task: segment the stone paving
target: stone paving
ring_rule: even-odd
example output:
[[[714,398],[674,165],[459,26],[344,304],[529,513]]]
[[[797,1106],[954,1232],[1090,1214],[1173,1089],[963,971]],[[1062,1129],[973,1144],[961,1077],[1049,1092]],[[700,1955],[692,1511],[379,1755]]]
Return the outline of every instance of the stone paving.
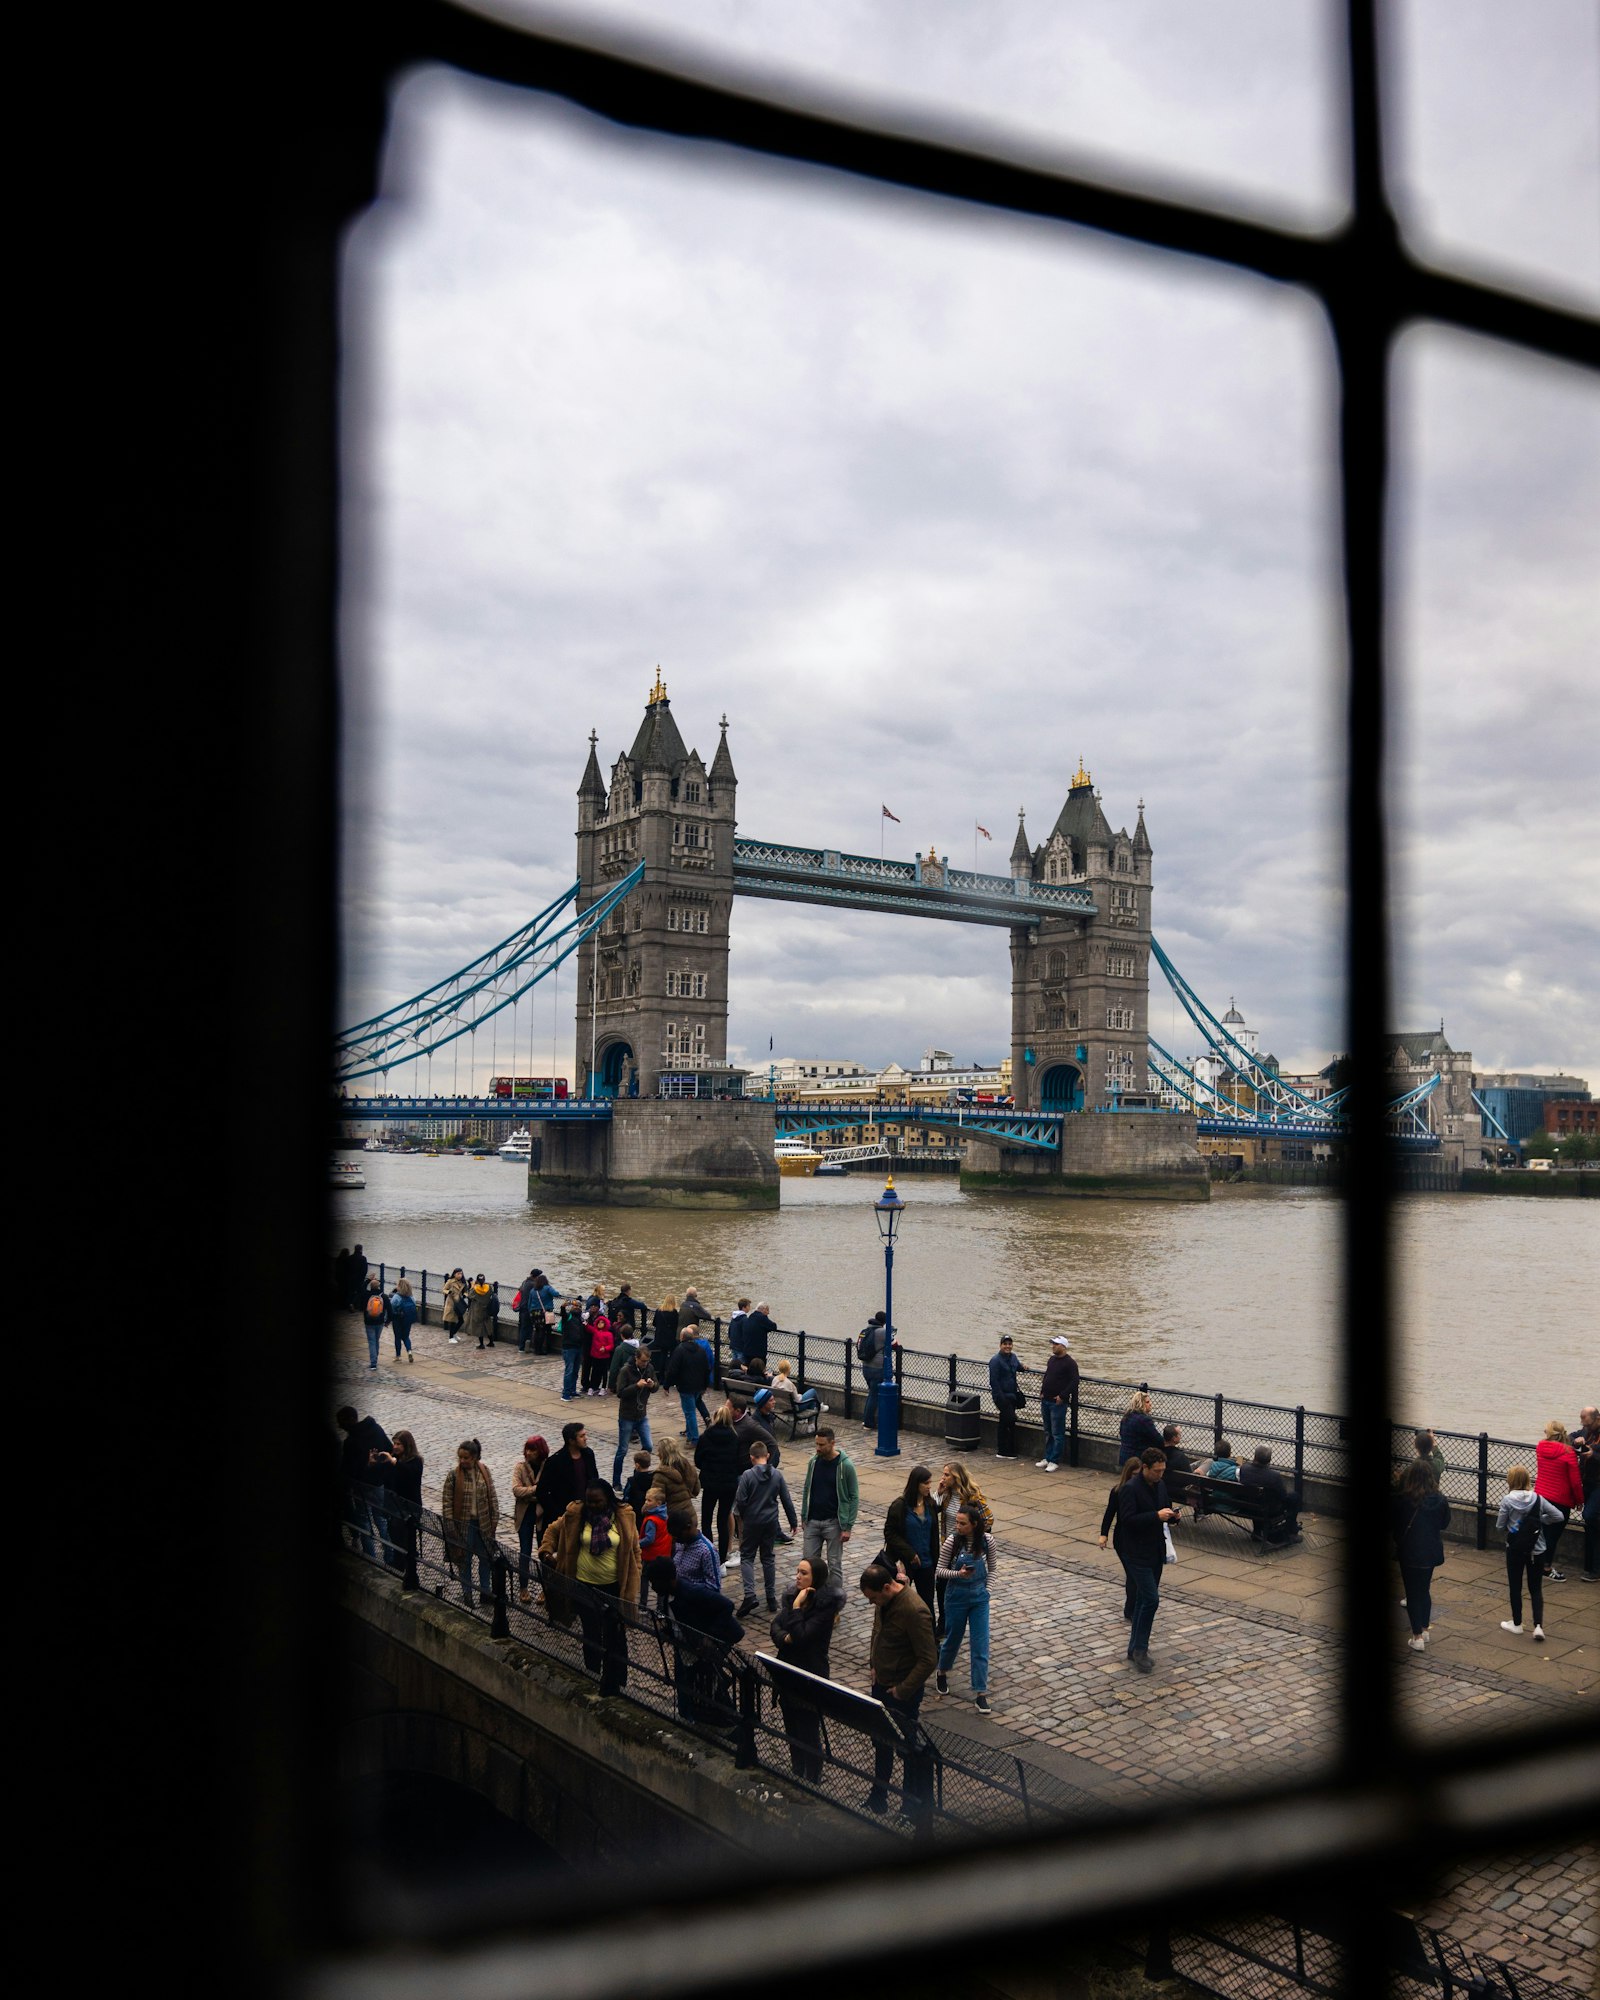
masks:
[[[975,1742],[1011,1752],[1110,1804],[1177,1796],[1297,1771],[1312,1777],[1331,1759],[1337,1708],[1339,1523],[1308,1516],[1303,1544],[1265,1555],[1221,1522],[1180,1527],[1177,1564],[1167,1568],[1151,1649],[1157,1671],[1141,1678],[1126,1666],[1120,1568],[1094,1541],[1110,1481],[1103,1472],[1040,1473],[1028,1462],[981,1457],[967,1467],[994,1509],[1000,1566],[994,1581],[990,1719],[972,1709],[964,1651],[951,1671],[951,1695],[925,1701],[924,1717]],[[1436,1580],[1433,1636],[1426,1656],[1408,1654],[1399,1602],[1390,1641],[1401,1664],[1403,1716],[1427,1738],[1507,1728],[1573,1711],[1600,1693],[1600,1589],[1571,1580],[1546,1591],[1546,1645],[1498,1631],[1506,1610],[1502,1555],[1452,1544]],[[342,1315],[336,1323],[336,1380],[329,1407],[351,1399],[389,1428],[410,1427],[426,1459],[429,1501],[462,1436],[480,1437],[510,1524],[509,1470],[530,1431],[557,1442],[563,1421],[584,1420],[604,1475],[617,1434],[610,1398],[560,1402],[558,1361],[518,1356],[514,1345],[449,1347],[436,1326],[416,1330],[417,1362],[369,1369],[359,1323]],[[1595,1898],[1600,1852],[1593,1844],[1536,1855],[1509,1855],[1456,1872],[1419,1916],[1524,1969],[1578,1982],[1574,1962],[1593,1961],[1600,1934]],[[919,1455],[937,1471],[947,1454],[937,1438],[904,1433],[899,1460],[875,1460],[867,1431],[833,1412],[832,1420],[861,1480],[864,1515],[851,1544],[865,1562],[880,1547],[882,1517]],[[870,1609],[851,1591],[832,1654],[835,1679],[863,1685]],[[783,1450],[797,1504],[808,1440]],[[766,1618],[750,1620],[751,1643],[766,1644]],[[655,1428],[679,1425],[674,1401]],[[791,1551],[780,1553],[780,1575],[793,1572]]]

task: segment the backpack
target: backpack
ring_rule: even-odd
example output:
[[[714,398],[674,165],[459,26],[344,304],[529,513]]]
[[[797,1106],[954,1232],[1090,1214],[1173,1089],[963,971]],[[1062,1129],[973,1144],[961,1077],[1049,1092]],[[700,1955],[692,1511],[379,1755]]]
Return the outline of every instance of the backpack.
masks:
[[[511,1309],[520,1313],[523,1303],[523,1292],[520,1287],[515,1294],[511,1302]]]
[[[384,1315],[385,1307],[385,1302],[381,1294],[375,1292],[368,1295],[364,1309],[366,1319],[370,1321],[381,1321]]]
[[[614,1337],[609,1325],[597,1325],[592,1329],[590,1352],[593,1359],[607,1359],[613,1354],[615,1344]]]
[[[856,1353],[859,1360],[866,1363],[872,1357],[876,1328],[870,1327],[863,1329],[858,1335],[856,1341]]]
[[[1542,1533],[1542,1509],[1539,1498],[1536,1493],[1532,1505],[1523,1512],[1521,1518],[1513,1527],[1508,1536],[1507,1549],[1520,1557],[1532,1557]]]

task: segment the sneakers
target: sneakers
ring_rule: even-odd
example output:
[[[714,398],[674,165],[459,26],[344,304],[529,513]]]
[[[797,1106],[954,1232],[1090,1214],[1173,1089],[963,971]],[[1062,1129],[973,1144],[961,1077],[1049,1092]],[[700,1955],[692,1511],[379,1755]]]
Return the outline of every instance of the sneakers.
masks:
[[[1059,1466],[1054,1462],[1046,1461],[1043,1469],[1048,1473],[1054,1473],[1059,1470]]]
[[[948,1675],[941,1669],[935,1676],[935,1683],[936,1691],[942,1695],[947,1694],[949,1690]]]
[[[722,1573],[726,1575],[737,1571],[739,1567],[739,1559],[735,1557],[730,1557],[722,1563]]]
[[[1520,1635],[1524,1632],[1524,1626],[1520,1623],[1515,1623],[1509,1620],[1501,1620],[1500,1629],[1509,1633]]]
[[[1544,1581],[1548,1583],[1567,1580],[1565,1573],[1555,1569],[1551,1569],[1545,1572]]]
[[[452,1334],[449,1338],[448,1344],[459,1344],[458,1336]]]
[[[1407,1639],[1408,1650],[1420,1652],[1426,1651],[1427,1637],[1425,1632]]]
[[[977,1713],[984,1716],[991,1716],[992,1710],[985,1693],[979,1693],[975,1699],[975,1708]]]
[[[1600,1572],[1592,1572],[1587,1570],[1580,1573],[1579,1580],[1587,1583],[1600,1582]]]
[[[1542,1626],[1536,1624],[1533,1629],[1532,1636],[1535,1641],[1544,1642],[1545,1636]]]
[[[766,1608],[769,1613],[776,1614],[780,1608],[777,1600],[769,1597],[766,1601]]]
[[[1130,1663],[1136,1671],[1142,1674],[1150,1674],[1153,1670],[1151,1661],[1147,1651],[1129,1655]]]
[[[1043,1469],[1050,1465],[1050,1461],[1046,1458],[1042,1458],[1035,1462],[1035,1469]]]

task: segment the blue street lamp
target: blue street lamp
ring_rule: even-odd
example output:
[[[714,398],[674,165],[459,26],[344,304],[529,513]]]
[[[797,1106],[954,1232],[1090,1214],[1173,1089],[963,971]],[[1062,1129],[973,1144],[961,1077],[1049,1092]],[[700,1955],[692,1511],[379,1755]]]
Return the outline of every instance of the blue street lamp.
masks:
[[[900,1390],[894,1367],[895,1330],[892,1314],[892,1274],[895,1241],[904,1211],[904,1204],[896,1191],[890,1174],[883,1195],[874,1205],[879,1230],[884,1242],[885,1262],[885,1293],[883,1366],[877,1397],[877,1440],[874,1455],[884,1457],[900,1456],[898,1439]]]

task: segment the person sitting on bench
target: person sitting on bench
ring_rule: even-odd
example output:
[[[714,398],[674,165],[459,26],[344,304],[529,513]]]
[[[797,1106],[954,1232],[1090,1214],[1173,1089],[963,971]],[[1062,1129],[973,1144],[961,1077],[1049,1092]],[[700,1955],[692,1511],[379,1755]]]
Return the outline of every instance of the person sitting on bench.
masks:
[[[789,1361],[784,1357],[778,1361],[769,1385],[775,1408],[775,1414],[793,1424],[797,1417],[821,1408],[820,1397],[815,1389],[801,1389],[793,1378]]]
[[[1251,1465],[1243,1469],[1239,1477],[1242,1488],[1278,1502],[1284,1510],[1284,1520],[1268,1529],[1258,1520],[1253,1529],[1253,1538],[1266,1540],[1274,1546],[1300,1538],[1297,1506],[1281,1475],[1271,1468],[1271,1448],[1263,1445],[1256,1448]]]
[[[1208,1479],[1238,1483],[1240,1479],[1240,1469],[1228,1439],[1218,1439],[1216,1455],[1202,1469],[1202,1476]],[[1196,1496],[1205,1508],[1213,1512],[1229,1514],[1239,1511],[1230,1500],[1216,1495]]]

